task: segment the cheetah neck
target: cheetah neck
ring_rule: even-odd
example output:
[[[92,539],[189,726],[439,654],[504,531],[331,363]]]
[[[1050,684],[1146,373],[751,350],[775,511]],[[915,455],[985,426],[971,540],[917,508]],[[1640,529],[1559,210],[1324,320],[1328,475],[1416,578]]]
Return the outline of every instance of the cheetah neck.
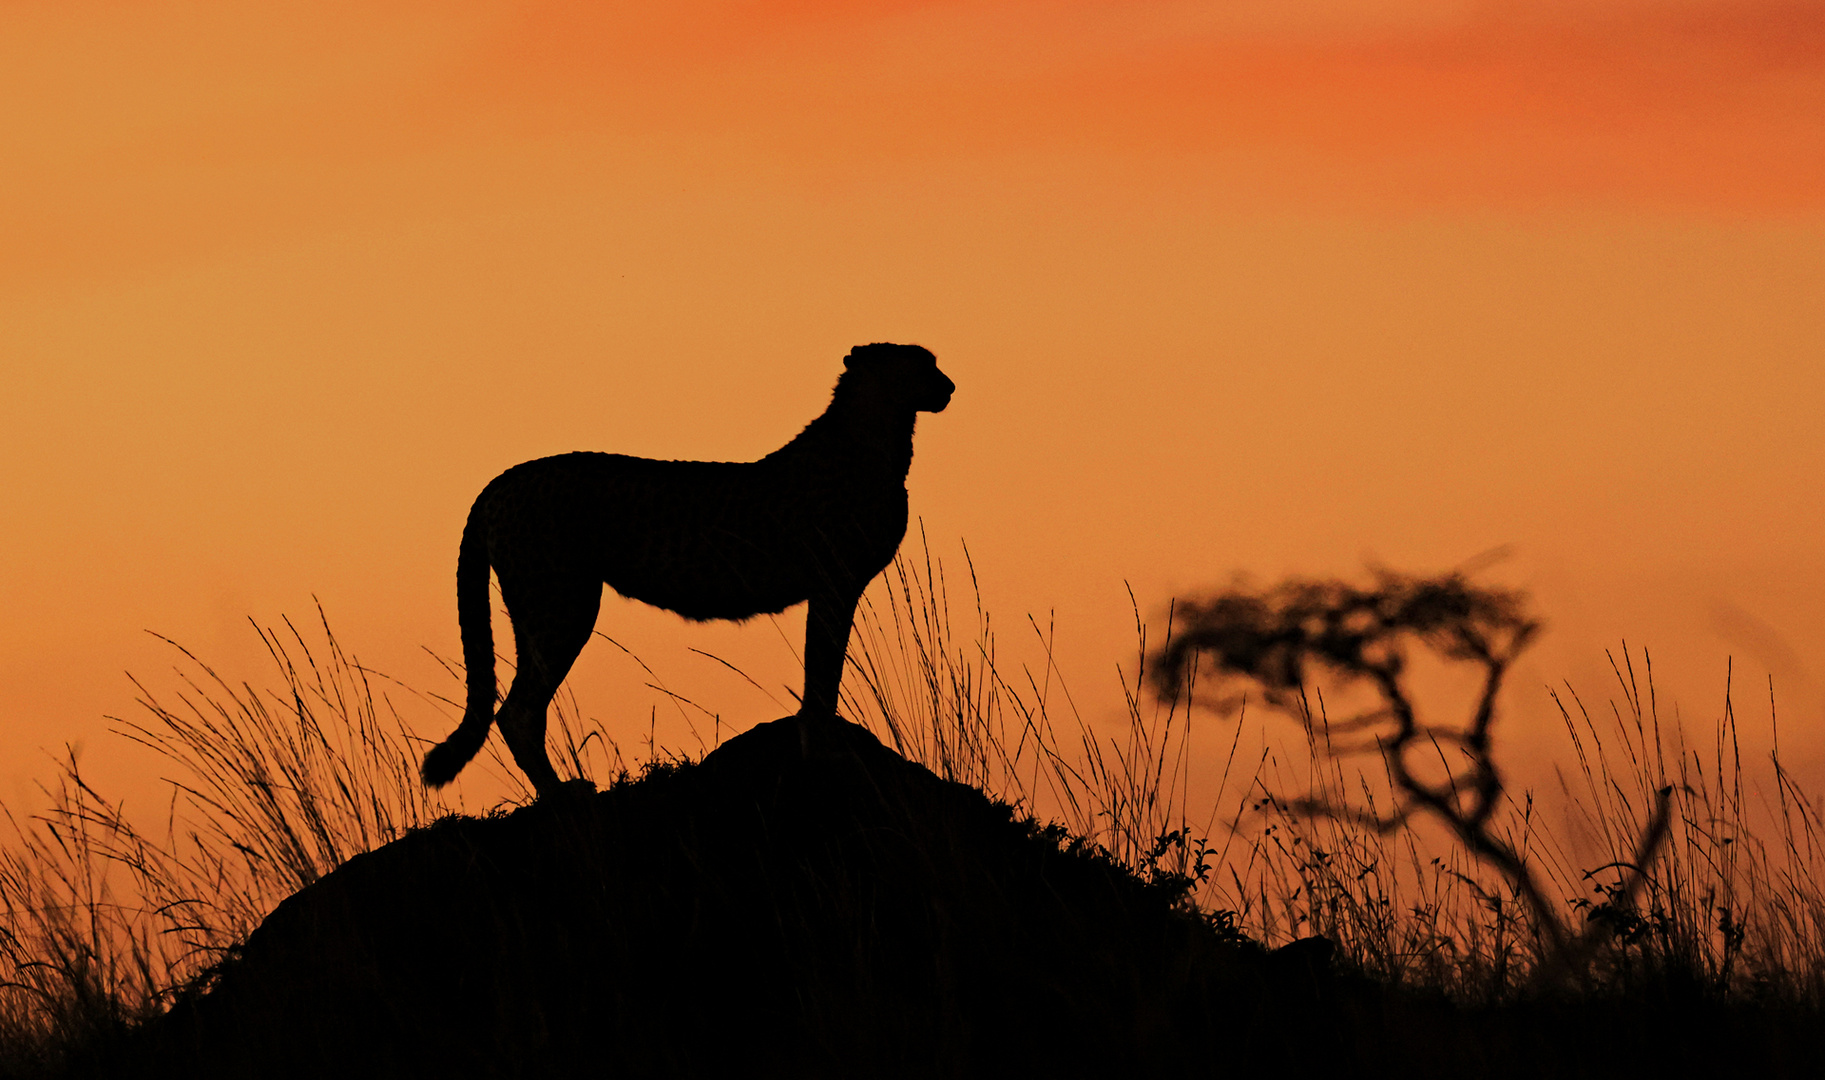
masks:
[[[840,386],[829,408],[784,447],[767,456],[767,460],[814,458],[846,468],[904,477],[910,469],[916,413],[912,410],[875,407],[848,394]]]

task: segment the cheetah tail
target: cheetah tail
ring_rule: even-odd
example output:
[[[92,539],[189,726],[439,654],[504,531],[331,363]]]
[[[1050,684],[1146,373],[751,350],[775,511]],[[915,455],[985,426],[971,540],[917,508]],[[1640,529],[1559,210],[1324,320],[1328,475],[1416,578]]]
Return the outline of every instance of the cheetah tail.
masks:
[[[493,721],[496,697],[495,660],[491,621],[490,566],[484,530],[473,511],[461,539],[457,570],[458,612],[467,682],[467,703],[463,721],[454,733],[426,754],[421,775],[428,786],[440,787],[450,782],[484,745]]]

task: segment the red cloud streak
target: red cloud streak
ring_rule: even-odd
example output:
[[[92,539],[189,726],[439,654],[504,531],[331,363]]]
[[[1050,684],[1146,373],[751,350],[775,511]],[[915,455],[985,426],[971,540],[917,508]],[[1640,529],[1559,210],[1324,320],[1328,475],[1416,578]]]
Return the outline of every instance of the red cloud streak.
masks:
[[[526,16],[474,72],[498,90],[500,78],[623,124],[736,131],[787,156],[823,163],[861,153],[869,159],[1072,149],[1120,155],[1159,154],[1247,174],[1280,195],[1325,202],[1477,206],[1597,202],[1733,212],[1808,213],[1825,206],[1825,14],[1815,3],[1734,1],[1726,4],[1498,4],[1467,15],[1402,19],[1396,4],[1368,24],[1202,25],[1179,6],[1096,3],[975,6],[930,3],[713,5],[642,19],[557,5]]]

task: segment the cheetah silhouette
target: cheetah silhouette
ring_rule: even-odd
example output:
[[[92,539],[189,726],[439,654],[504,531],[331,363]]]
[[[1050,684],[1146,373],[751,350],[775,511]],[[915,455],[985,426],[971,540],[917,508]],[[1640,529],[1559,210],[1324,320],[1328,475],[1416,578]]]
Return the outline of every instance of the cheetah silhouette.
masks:
[[[907,530],[907,488],[916,413],[943,411],[955,388],[928,350],[916,345],[876,343],[849,352],[828,408],[789,443],[758,461],[741,463],[655,460],[592,451],[562,454],[516,465],[489,482],[472,506],[460,543],[457,570],[458,613],[467,675],[466,715],[454,733],[424,757],[423,780],[433,788],[449,783],[484,745],[492,722],[497,722],[516,763],[543,797],[562,786],[544,746],[548,704],[594,630],[603,586],[694,620],[742,620],[808,601],[801,725],[833,724],[853,615],[865,586],[891,561]],[[493,568],[514,630],[518,667],[498,714],[489,576]]]

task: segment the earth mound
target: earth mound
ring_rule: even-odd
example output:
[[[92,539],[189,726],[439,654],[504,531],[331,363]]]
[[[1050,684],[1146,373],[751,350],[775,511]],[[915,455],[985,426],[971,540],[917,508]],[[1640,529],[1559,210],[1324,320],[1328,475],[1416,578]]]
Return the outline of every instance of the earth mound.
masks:
[[[210,986],[143,1031],[131,1053],[135,1075],[211,1076],[903,1076],[1136,1075],[1324,1069],[1338,1048],[1311,1011],[1326,997],[1323,942],[1274,954],[1228,939],[1174,905],[1174,897],[963,786],[909,763],[851,724],[836,742],[803,753],[795,720],[759,725],[694,764],[660,768],[599,793],[573,793],[493,818],[450,818],[347,863],[278,906]]]

